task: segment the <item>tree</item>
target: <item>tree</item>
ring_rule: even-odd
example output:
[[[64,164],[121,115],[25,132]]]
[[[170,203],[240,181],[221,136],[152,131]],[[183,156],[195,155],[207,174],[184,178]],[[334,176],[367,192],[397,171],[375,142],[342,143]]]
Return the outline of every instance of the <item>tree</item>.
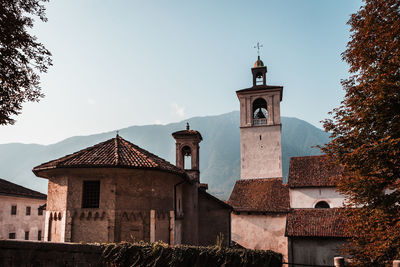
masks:
[[[39,83],[40,79],[39,74],[47,71],[48,67],[52,65],[51,60],[51,54],[42,44],[37,42],[37,38],[29,33],[28,29],[33,27],[34,21],[33,16],[38,16],[41,21],[47,21],[45,14],[45,9],[42,3],[48,0],[0,0],[0,125],[12,124],[16,121],[11,117],[20,114],[22,109],[22,104],[27,101],[38,101],[43,97]]]
[[[350,235],[354,236],[345,251],[354,257],[354,265],[367,266],[390,266],[392,259],[400,259],[400,0],[365,0],[364,4],[357,13],[353,14],[348,22],[351,27],[351,38],[342,57],[349,64],[351,76],[346,80],[342,81],[342,85],[346,93],[341,105],[330,113],[333,117],[324,121],[324,127],[326,131],[331,132],[331,141],[322,150],[338,164],[344,165],[345,170],[344,174],[338,186],[339,190],[348,197],[349,202],[346,208],[349,218],[346,229]]]

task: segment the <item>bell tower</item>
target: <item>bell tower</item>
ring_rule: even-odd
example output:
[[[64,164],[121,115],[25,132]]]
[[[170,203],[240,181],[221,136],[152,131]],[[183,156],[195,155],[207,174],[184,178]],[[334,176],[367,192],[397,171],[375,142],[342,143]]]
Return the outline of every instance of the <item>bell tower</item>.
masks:
[[[253,77],[253,85],[252,87],[236,91],[240,104],[240,121],[241,165],[241,179],[266,178],[271,178],[282,177],[281,129],[280,110],[280,103],[282,99],[282,95],[283,87],[267,85],[266,78],[267,68],[259,56],[251,70]]]
[[[199,165],[199,144],[202,140],[202,136],[198,131],[190,129],[189,123],[186,124],[186,130],[179,131],[172,133],[172,135],[176,142],[176,166],[186,171],[187,174],[195,181],[199,183],[200,176]]]

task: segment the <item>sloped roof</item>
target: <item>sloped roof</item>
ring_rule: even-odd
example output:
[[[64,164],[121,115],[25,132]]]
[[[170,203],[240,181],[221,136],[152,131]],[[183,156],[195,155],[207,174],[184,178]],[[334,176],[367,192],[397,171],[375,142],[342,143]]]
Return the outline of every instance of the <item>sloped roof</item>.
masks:
[[[284,236],[293,237],[328,237],[345,238],[350,236],[345,234],[344,229],[344,225],[346,221],[346,217],[340,213],[340,209],[293,209],[287,216],[286,232]]]
[[[330,164],[327,156],[323,155],[317,156],[293,157],[290,160],[289,175],[289,179],[288,184],[290,188],[301,187],[335,187],[338,181],[341,177],[343,171],[343,167],[339,165],[334,166]]]
[[[87,148],[81,150],[72,154],[42,164],[33,168],[33,171],[37,176],[40,171],[59,168],[106,168],[110,167],[129,168],[141,168],[156,169],[175,173],[185,175],[184,171],[161,158],[129,142],[117,135],[116,137]]]
[[[214,201],[224,208],[232,210],[232,207],[230,205],[214,196],[206,191],[206,190],[201,187],[198,188],[198,193],[201,194],[202,194],[206,197]]]
[[[21,197],[31,198],[40,199],[46,200],[47,196],[46,195],[41,193],[24,187],[13,183],[3,179],[0,179],[0,195],[16,196]]]
[[[274,213],[284,213],[289,211],[289,191],[287,186],[282,184],[282,178],[265,178],[263,179],[244,179],[236,181],[236,183],[229,199],[228,204],[232,206],[234,210],[238,212],[243,211],[247,212]]]

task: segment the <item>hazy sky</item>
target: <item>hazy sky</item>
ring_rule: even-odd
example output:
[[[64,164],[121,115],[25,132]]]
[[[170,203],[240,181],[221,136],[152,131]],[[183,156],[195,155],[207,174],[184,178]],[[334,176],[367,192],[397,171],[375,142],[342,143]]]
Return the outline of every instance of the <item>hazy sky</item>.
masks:
[[[350,14],[358,10],[362,3],[357,0],[323,1],[319,0],[263,1],[216,0],[211,1],[163,0],[156,1],[148,0],[137,1],[97,0],[52,0],[47,6],[48,23],[37,22],[33,31],[52,53],[54,65],[47,74],[42,75],[42,89],[46,96],[38,103],[25,103],[22,115],[16,117],[17,123],[12,126],[0,126],[0,143],[16,142],[50,144],[74,135],[87,135],[137,125],[174,122],[195,116],[216,115],[240,109],[235,90],[251,87],[251,68],[258,55],[253,47],[258,42],[262,43],[261,57],[268,69],[267,84],[284,86],[281,115],[300,118],[321,128],[319,121],[327,117],[327,112],[338,105],[344,95],[339,81],[348,76],[346,63],[342,62],[340,54],[344,51],[350,35],[347,24]]]

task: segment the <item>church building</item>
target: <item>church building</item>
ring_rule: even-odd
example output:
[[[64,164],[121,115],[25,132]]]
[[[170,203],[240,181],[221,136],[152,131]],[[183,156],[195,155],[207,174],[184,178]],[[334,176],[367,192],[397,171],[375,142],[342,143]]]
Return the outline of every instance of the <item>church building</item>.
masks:
[[[66,156],[40,165],[33,169],[34,175],[49,179],[48,186],[47,208],[45,218],[44,240],[59,242],[99,242],[142,241],[150,242],[161,241],[170,244],[215,245],[217,236],[224,236],[224,245],[230,244],[230,219],[231,207],[227,204],[206,192],[207,184],[200,184],[199,159],[199,144],[202,140],[201,133],[190,129],[188,124],[186,130],[176,132],[172,134],[176,141],[176,166],[153,154],[127,141],[117,134],[116,137]],[[190,169],[185,169],[185,157],[189,157],[191,161]]]
[[[280,104],[282,97],[283,87],[267,85],[266,80],[267,69],[259,56],[252,69],[253,81],[253,87],[236,91],[240,104],[240,130],[241,170],[240,178],[235,185],[228,202],[233,207],[232,218],[232,241],[245,248],[254,249],[272,250],[283,254],[284,260],[292,263],[326,265],[333,264],[333,257],[340,254],[337,249],[349,237],[344,233],[343,226],[344,219],[339,213],[338,208],[343,206],[345,197],[336,191],[336,185],[341,176],[342,170],[339,166],[333,167],[328,164],[326,156],[295,157],[290,159],[289,184],[283,184],[282,175],[282,166]]]

